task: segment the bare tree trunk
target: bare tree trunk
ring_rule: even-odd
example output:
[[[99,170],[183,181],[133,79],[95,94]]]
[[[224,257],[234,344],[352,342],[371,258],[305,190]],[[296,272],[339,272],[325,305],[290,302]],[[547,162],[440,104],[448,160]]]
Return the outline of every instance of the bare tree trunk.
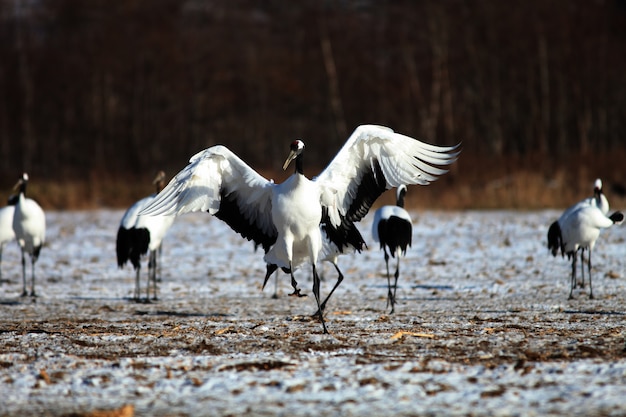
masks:
[[[551,119],[550,104],[550,87],[549,70],[547,44],[544,36],[540,32],[538,42],[539,81],[540,91],[539,103],[541,120],[539,133],[541,146],[549,149]],[[557,149],[557,153],[563,153],[566,149]]]
[[[589,150],[590,136],[589,136],[592,125],[592,114],[587,98],[583,98],[584,103],[584,107],[581,115],[577,118],[578,128],[579,132],[580,150],[583,155],[590,151]]]
[[[407,46],[404,50],[403,56],[408,73],[409,89],[408,89],[413,97],[417,113],[418,128],[421,128],[421,121],[425,119],[424,110],[422,104],[424,100],[423,94],[417,70],[417,66],[413,57],[413,49]]]
[[[23,147],[22,156],[22,168],[26,170],[30,170],[30,165],[32,160],[34,147],[34,141],[32,123],[33,93],[33,88],[32,81],[28,59],[28,51],[25,50],[24,43],[23,25],[26,18],[22,10],[21,4],[21,0],[15,0],[14,6],[14,10],[16,25],[16,47],[18,58],[18,80],[22,95],[21,122],[22,133],[21,142]]]
[[[339,88],[338,77],[335,63],[333,55],[331,42],[326,28],[322,21],[320,25],[320,38],[322,54],[326,71],[328,77],[330,101],[330,105],[334,115],[335,120],[336,132],[339,138],[347,138],[347,129]]]

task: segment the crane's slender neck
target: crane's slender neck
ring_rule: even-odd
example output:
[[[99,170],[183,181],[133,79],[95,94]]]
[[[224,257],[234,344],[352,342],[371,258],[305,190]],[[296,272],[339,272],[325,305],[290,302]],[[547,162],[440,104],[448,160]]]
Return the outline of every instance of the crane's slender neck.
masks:
[[[600,199],[603,193],[602,189],[598,188],[594,188],[594,195],[596,199]]]
[[[25,196],[27,185],[27,181],[22,181],[19,188],[19,193]]]
[[[295,171],[293,172],[304,175],[303,168],[303,153],[301,152],[295,159]]]
[[[405,200],[405,194],[404,192],[400,192],[397,197],[396,205],[399,207],[404,208]]]

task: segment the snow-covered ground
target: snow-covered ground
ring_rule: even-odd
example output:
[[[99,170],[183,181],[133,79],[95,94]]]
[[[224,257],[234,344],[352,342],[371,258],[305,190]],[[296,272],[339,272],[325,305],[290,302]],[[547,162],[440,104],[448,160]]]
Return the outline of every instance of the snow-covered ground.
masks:
[[[326,315],[330,335],[322,335],[320,324],[308,316],[315,311],[314,297],[291,298],[288,275],[279,273],[279,299],[273,299],[274,279],[260,292],[265,269],[261,253],[217,219],[201,213],[179,217],[165,239],[159,302],[133,303],[134,273],[130,267],[118,270],[115,257],[115,237],[122,211],[47,212],[48,241],[37,264],[39,298],[21,298],[21,267],[18,247],[13,242],[4,249],[0,295],[0,415],[58,415],[109,410],[141,415],[626,415],[626,355],[624,349],[625,227],[619,226],[603,232],[593,255],[594,300],[588,300],[588,288],[576,291],[574,300],[568,300],[570,266],[566,259],[550,257],[545,246],[547,227],[560,214],[556,211],[414,212],[414,244],[401,264],[396,314],[387,315],[384,256],[370,237],[371,214],[358,226],[370,248],[361,254],[342,256],[339,263],[346,277],[328,305]],[[337,274],[328,263],[324,266],[323,292],[329,291]],[[295,274],[304,292],[310,293],[310,271],[305,268]]]

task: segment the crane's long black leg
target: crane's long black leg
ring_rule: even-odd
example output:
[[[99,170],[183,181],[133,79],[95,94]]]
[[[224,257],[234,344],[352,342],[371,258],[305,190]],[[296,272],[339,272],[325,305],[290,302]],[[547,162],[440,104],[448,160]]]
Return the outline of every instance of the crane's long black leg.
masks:
[[[2,260],[2,250],[3,248],[1,244],[0,247],[0,286],[1,286],[3,281],[2,280],[2,272],[1,268]]]
[[[157,273],[160,268],[159,257],[159,253],[155,251],[154,257],[154,261],[153,280],[152,279],[153,287],[153,300],[158,300],[158,296],[157,291],[158,291],[157,284]]]
[[[26,297],[28,294],[26,283],[26,274],[25,259],[24,250],[22,247],[21,253],[22,257],[21,262],[22,262],[23,280],[23,291],[21,295],[21,297]]]
[[[134,301],[140,301],[140,273],[141,267],[139,266],[136,270],[136,278],[134,294]]]
[[[593,287],[591,284],[591,248],[589,248],[589,252],[587,255],[588,259],[587,260],[587,272],[589,276],[589,300],[593,299]],[[585,265],[583,262],[583,267],[584,269]]]
[[[278,268],[278,266],[274,264],[266,264],[266,274],[264,278],[263,286],[262,287],[262,291],[263,291],[270,277]],[[276,290],[273,298],[277,298],[276,295]]]
[[[157,253],[157,260],[156,264],[157,266],[157,270],[155,275],[157,283],[162,281],[162,244],[158,246]]]
[[[320,279],[317,273],[315,264],[312,264],[313,274],[313,291],[318,307],[318,311],[322,311],[320,303]],[[328,330],[327,330],[323,316],[321,313],[319,317],[323,327],[323,333],[328,335]]]
[[[572,267],[571,286],[569,298],[569,299],[573,299],[573,291],[576,285],[576,263],[577,257],[575,252],[572,257]]]
[[[391,281],[388,262],[389,260],[389,256],[386,250],[384,248],[384,255],[386,266],[387,273],[388,287],[388,292],[387,303],[386,307],[389,307],[391,304],[392,311],[390,312],[393,312],[393,300],[392,302],[393,297],[392,290]]]
[[[157,250],[153,251],[150,251],[149,257],[148,270],[148,274],[147,299],[149,302],[150,298],[150,287],[152,284],[153,290],[153,296],[152,300],[157,300],[157,293],[156,295],[157,289],[156,279],[157,263]]]
[[[291,296],[304,297],[307,295],[305,294],[301,294],[301,290],[297,287],[298,284],[294,277],[293,272],[293,268],[291,262],[290,263],[289,267],[290,265],[289,271],[291,275],[291,284],[295,291],[291,294],[288,295]]]
[[[30,295],[31,297],[35,297],[37,296],[35,290],[35,263],[37,259],[34,255],[32,256],[31,257],[31,290]]]
[[[395,281],[394,279],[393,292],[391,302],[391,312],[389,313],[394,313],[395,309],[396,297],[397,289],[397,285],[399,274],[400,257],[398,256],[397,255],[397,259],[396,270],[394,275]]]
[[[149,251],[148,254],[148,275],[146,291],[146,297],[145,301],[148,302],[150,299],[150,291],[152,275],[153,266],[153,262],[152,251]]]
[[[155,267],[154,271],[153,288],[153,300],[158,300],[158,287],[157,282],[161,282],[160,277],[160,271],[161,267],[160,262],[161,258],[159,252],[155,253]]]
[[[342,273],[337,264],[333,263],[337,272],[338,272],[338,277],[336,282],[334,286],[323,302],[318,310],[313,316],[317,315],[321,316],[323,313],[325,309],[326,305],[328,301],[331,297],[334,292],[341,283],[343,281],[344,277]]]

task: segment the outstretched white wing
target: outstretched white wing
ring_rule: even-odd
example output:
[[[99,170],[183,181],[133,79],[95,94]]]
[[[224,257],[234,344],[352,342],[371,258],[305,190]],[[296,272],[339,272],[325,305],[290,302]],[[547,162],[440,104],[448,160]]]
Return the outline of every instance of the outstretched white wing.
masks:
[[[165,214],[177,216],[189,212],[206,211],[226,222],[233,229],[249,240],[254,240],[256,244],[261,245],[267,250],[276,240],[277,232],[271,217],[271,199],[274,183],[261,176],[227,148],[221,145],[216,145],[198,153],[191,158],[189,165],[179,172],[151,203],[138,214],[143,215]]]
[[[338,227],[346,222],[355,222],[360,220],[366,215],[374,201],[386,190],[403,184],[410,185],[427,185],[448,171],[440,167],[448,165],[456,161],[460,152],[460,145],[445,147],[431,145],[395,132],[389,128],[373,125],[362,125],[355,130],[339,152],[327,167],[315,180],[325,190],[322,195],[326,197],[322,203],[329,209],[329,217],[333,225]]]

